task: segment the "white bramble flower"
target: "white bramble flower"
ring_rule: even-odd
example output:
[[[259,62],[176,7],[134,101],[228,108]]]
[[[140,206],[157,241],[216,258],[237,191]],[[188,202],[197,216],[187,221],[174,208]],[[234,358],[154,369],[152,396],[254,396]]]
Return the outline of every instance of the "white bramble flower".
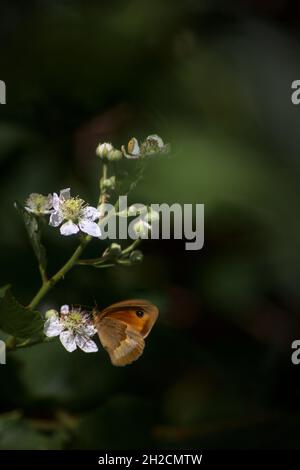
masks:
[[[152,134],[154,135],[149,135],[146,139],[147,142],[153,141],[153,142],[159,149],[163,149],[165,144],[164,143],[162,138],[156,134]]]
[[[99,144],[97,148],[96,149],[96,154],[101,158],[105,158],[107,157],[109,152],[113,151],[114,149],[113,145],[110,143],[104,142],[106,143]]]
[[[92,322],[91,316],[86,312],[84,312],[79,309],[72,308],[70,309],[68,305],[63,305],[60,310],[60,314],[55,310],[53,309],[46,313],[46,320],[44,326],[44,334],[48,337],[54,337],[59,336],[60,340],[62,344],[68,352],[72,352],[78,348],[87,353],[98,351],[98,347],[91,337],[95,335],[97,331]]]
[[[50,214],[53,206],[53,198],[51,194],[47,194],[49,195],[47,196],[37,193],[31,193],[27,199],[25,203],[25,209],[30,213],[32,213],[38,216],[40,216]]]
[[[142,154],[149,155],[165,153],[167,153],[171,150],[169,145],[164,143],[163,139],[159,136],[155,134],[148,136],[141,146],[141,150]]]
[[[94,207],[86,205],[82,199],[78,198],[74,198],[70,196],[70,188],[60,190],[60,195],[58,196],[55,192],[53,195],[53,207],[54,209],[51,213],[49,224],[54,227],[57,227],[61,225],[60,230],[60,234],[67,236],[78,233],[80,230],[85,233],[94,237],[101,237],[101,231],[99,226],[95,221],[99,219],[100,215],[99,211]]]

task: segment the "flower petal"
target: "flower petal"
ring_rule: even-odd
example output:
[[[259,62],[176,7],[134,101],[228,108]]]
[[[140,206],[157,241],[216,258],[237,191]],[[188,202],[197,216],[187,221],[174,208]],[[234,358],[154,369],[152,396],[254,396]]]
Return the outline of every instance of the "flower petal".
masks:
[[[52,194],[49,193],[47,197],[46,208],[48,210],[52,209],[53,205],[53,198]]]
[[[60,312],[60,313],[64,315],[69,314],[69,305],[63,305],[62,307],[61,305]]]
[[[91,337],[95,335],[97,331],[93,324],[84,324],[86,325],[82,325],[77,331],[78,335],[89,337]]]
[[[56,316],[52,316],[48,319],[47,319],[44,325],[44,334],[48,337],[54,337],[60,335],[61,332],[63,328],[63,326],[60,322],[59,318]]]
[[[137,139],[133,137],[128,143],[128,153],[133,156],[139,156],[140,154],[140,147]]]
[[[65,331],[63,331],[60,335],[60,340],[62,344],[68,352],[73,352],[77,348],[74,335],[71,331],[67,330]]]
[[[70,220],[69,220],[60,227],[60,233],[65,236],[73,235],[74,234],[78,233],[79,229],[77,225]]]
[[[56,212],[52,212],[50,216],[49,225],[55,227],[59,226],[62,222],[63,220],[63,218],[62,214],[58,211],[54,211]]]
[[[82,232],[86,233],[91,236],[99,238],[101,235],[101,230],[98,224],[87,219],[83,219],[79,222],[79,226]]]
[[[64,199],[65,200],[70,199],[71,195],[70,197],[70,188],[67,188],[60,191],[60,199]]]
[[[100,216],[100,212],[95,208],[91,206],[88,206],[84,208],[82,212],[83,213],[83,217],[84,219],[88,219],[92,221],[98,220]]]
[[[55,210],[56,211],[60,210],[59,209],[60,204],[60,200],[58,195],[57,193],[53,193],[52,199],[52,203],[53,207]]]
[[[89,338],[78,334],[76,334],[75,339],[77,346],[82,350],[87,353],[93,352],[97,352],[98,350],[98,348],[95,342]]]
[[[97,148],[96,149],[96,153],[100,158],[107,157],[107,154],[114,149],[111,143],[105,142],[106,143],[99,144]]]

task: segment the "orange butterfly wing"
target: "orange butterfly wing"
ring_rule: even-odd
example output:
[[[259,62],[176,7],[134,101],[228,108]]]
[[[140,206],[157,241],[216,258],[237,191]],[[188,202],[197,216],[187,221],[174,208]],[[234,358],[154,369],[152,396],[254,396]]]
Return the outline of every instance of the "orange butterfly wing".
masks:
[[[107,350],[113,364],[117,366],[123,366],[131,363],[140,357],[143,352],[145,344],[144,340],[150,332],[158,316],[158,308],[146,300],[132,299],[132,300],[124,301],[111,305],[95,316],[95,325],[97,329],[100,340],[104,348]]]

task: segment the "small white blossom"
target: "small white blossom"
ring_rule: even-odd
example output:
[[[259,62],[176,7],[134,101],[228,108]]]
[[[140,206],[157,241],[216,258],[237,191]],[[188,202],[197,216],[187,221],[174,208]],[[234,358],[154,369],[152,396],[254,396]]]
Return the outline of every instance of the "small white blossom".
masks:
[[[101,231],[99,226],[95,221],[99,219],[100,215],[99,211],[94,207],[85,205],[84,201],[79,198],[72,198],[70,195],[70,189],[68,188],[60,191],[59,197],[55,192],[53,195],[53,207],[54,209],[51,213],[49,224],[54,227],[60,226],[60,234],[67,236],[75,234],[81,231],[94,237],[101,237]]]
[[[63,305],[60,310],[60,314],[56,311],[51,310],[51,314],[49,317],[46,312],[46,320],[44,326],[44,334],[48,337],[54,337],[59,336],[62,344],[68,352],[73,352],[78,347],[85,352],[89,353],[98,351],[98,347],[91,337],[95,335],[96,330],[92,322],[91,316],[89,314],[78,309],[71,308],[71,310],[68,305]]]
[[[169,144],[165,144],[162,138],[156,134],[153,134],[148,136],[141,146],[141,153],[148,156],[158,154],[168,153],[170,150],[170,146]]]
[[[37,193],[33,193],[31,194],[30,194],[25,203],[25,209],[29,212],[34,214],[38,216],[50,214],[53,206],[53,199],[51,194],[47,194],[49,195],[47,196]]]
[[[155,142],[157,146],[159,149],[163,149],[164,147],[164,143],[162,138],[156,134],[152,134],[154,135],[149,135],[146,139],[147,142],[151,141]]]

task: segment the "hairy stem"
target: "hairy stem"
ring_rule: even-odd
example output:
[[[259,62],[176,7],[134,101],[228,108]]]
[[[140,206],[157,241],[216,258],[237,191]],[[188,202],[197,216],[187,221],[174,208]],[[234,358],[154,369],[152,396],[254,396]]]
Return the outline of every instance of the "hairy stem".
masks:
[[[79,265],[91,265],[93,266],[98,265],[95,267],[109,267],[114,266],[117,264],[123,264],[117,259],[113,262],[106,264],[107,262],[111,260],[111,256],[109,254],[108,256],[104,256],[96,258],[85,259],[81,259],[77,261],[78,266]],[[131,244],[127,247],[121,251],[120,256],[128,255],[129,254],[141,243],[141,239],[137,239]]]
[[[41,337],[34,339],[29,338],[21,343],[17,343],[16,338],[12,337],[11,337],[6,340],[6,352],[10,352],[29,347],[43,343],[48,343],[53,341],[57,338],[56,337],[52,338],[45,337]],[[13,338],[16,342],[11,342]]]
[[[133,243],[123,250],[122,251],[122,255],[128,254],[129,253],[135,249],[141,242],[141,239],[139,238],[137,239],[133,242]]]
[[[49,290],[53,288],[56,283],[63,278],[68,271],[72,268],[77,261],[81,255],[87,244],[91,241],[92,237],[91,236],[87,236],[82,239],[80,244],[69,259],[63,266],[63,267],[58,270],[50,279],[43,283],[43,284],[28,306],[28,308],[33,309],[37,306],[43,297],[47,294]]]
[[[40,262],[39,264],[39,269],[43,285],[44,284],[48,281],[48,279],[47,274],[45,269],[43,265]]]

